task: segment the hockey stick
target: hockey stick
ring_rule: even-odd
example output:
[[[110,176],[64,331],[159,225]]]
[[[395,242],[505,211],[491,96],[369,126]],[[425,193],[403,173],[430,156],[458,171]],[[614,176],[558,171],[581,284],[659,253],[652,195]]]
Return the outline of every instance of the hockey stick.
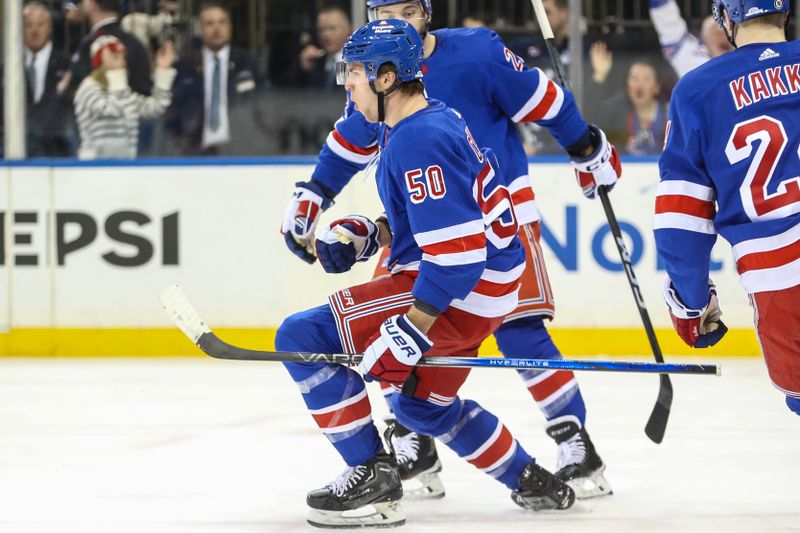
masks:
[[[175,284],[163,290],[160,299],[164,308],[176,324],[203,352],[214,358],[232,360],[319,363],[335,363],[351,366],[359,365],[362,355],[271,351],[251,350],[234,346],[223,341],[212,332],[191,304],[183,290]],[[676,364],[662,364],[631,362],[587,361],[532,359],[524,359],[453,357],[430,356],[421,358],[417,366],[460,368],[484,367],[503,368],[556,370],[574,370],[640,373],[664,373],[707,375],[721,375],[721,368],[716,365]]]
[[[654,356],[657,363],[663,364],[664,360],[638,281],[634,273],[629,254],[625,245],[619,225],[613,209],[605,186],[600,186],[598,192],[611,230],[632,292]],[[656,403],[645,428],[646,435],[655,443],[661,443],[664,437],[666,427],[670,413],[673,396],[673,389],[671,381],[667,374],[660,374],[660,385]],[[531,0],[534,12],[545,40],[546,46],[552,61],[560,84],[569,89],[569,83],[565,75],[564,67],[559,54],[555,47],[554,35],[541,0]]]

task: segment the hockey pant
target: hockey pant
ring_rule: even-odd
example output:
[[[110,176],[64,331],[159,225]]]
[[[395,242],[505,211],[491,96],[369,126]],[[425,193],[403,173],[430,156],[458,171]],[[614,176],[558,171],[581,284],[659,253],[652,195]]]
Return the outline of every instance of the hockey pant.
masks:
[[[522,471],[531,458],[496,416],[480,407],[475,401],[458,398],[457,392],[469,374],[469,369],[417,367],[410,382],[414,385],[393,398],[393,409],[400,423],[417,432],[437,437],[467,461],[512,489],[516,489]],[[330,304],[298,313],[286,319],[278,329],[275,344],[277,350],[324,353],[361,352],[369,338],[387,317],[407,311],[414,299],[410,292],[414,282],[410,276],[396,275],[338,292],[331,297]],[[287,363],[284,364],[298,387],[315,422],[349,466],[361,465],[384,448],[372,419],[370,403],[361,376],[353,370],[340,365],[320,363]],[[429,355],[475,356],[481,341],[500,325],[501,319],[483,318],[451,308],[438,318],[428,335],[435,344]]]
[[[554,311],[554,302],[540,243],[540,226],[538,222],[522,226],[519,236],[526,250],[526,269],[522,277],[518,307],[506,317],[505,323],[494,333],[499,349],[505,358],[534,358],[559,360],[563,358],[545,327],[545,318],[552,318]],[[551,420],[565,416],[574,416],[585,426],[586,408],[574,373],[536,370],[520,370],[519,374],[545,418]],[[392,410],[391,398],[395,391],[391,386],[381,383],[382,391],[387,402]],[[389,257],[385,249],[375,275],[385,275],[384,260]]]

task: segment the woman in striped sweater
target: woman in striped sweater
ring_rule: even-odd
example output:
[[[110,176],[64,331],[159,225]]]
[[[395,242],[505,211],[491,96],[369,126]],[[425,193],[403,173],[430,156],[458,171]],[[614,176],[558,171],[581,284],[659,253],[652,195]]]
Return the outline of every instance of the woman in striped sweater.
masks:
[[[81,139],[78,155],[79,159],[134,159],[137,155],[140,118],[159,118],[171,103],[171,88],[176,72],[172,65],[175,59],[174,47],[169,41],[157,52],[152,97],[133,92],[128,83],[125,55],[125,47],[116,37],[105,35],[97,38],[91,46],[92,72],[80,85],[75,96],[75,112]]]

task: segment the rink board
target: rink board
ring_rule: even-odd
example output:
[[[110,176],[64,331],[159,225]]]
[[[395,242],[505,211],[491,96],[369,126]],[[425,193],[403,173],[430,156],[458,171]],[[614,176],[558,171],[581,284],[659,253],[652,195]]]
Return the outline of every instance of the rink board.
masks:
[[[368,280],[374,263],[361,264],[345,275],[325,275],[318,265],[305,265],[287,251],[278,227],[295,181],[307,180],[314,166],[306,162],[261,160],[191,166],[179,162],[130,165],[0,166],[0,205],[4,244],[0,258],[0,331],[11,326],[11,333],[0,333],[0,355],[150,355],[198,353],[171,325],[158,304],[158,294],[165,285],[179,283],[210,325],[237,342],[269,347],[282,318],[294,312],[323,303],[330,292]],[[557,316],[551,327],[565,354],[638,354],[650,352],[600,204],[583,199],[567,163],[549,161],[531,165],[539,207],[544,217],[543,246],[557,302]],[[666,353],[691,353],[672,333],[661,295],[664,274],[655,252],[651,219],[658,178],[655,162],[627,163],[623,180],[611,196],[630,247],[634,266]],[[729,247],[721,241],[714,253],[713,277],[718,286],[725,321],[733,331],[717,348],[721,354],[758,355],[758,345],[752,331],[752,313],[737,277]],[[324,216],[323,222],[354,212],[375,216],[381,211],[372,177],[359,174]],[[497,349],[491,344],[483,351],[493,354]]]

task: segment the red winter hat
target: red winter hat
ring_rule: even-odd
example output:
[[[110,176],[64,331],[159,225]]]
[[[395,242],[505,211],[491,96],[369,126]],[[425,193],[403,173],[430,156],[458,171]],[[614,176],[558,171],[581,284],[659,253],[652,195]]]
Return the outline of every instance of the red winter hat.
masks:
[[[126,48],[124,44],[114,36],[108,35],[101,35],[94,40],[90,49],[91,62],[93,70],[98,68],[102,63],[102,59],[103,51],[108,48],[114,53],[120,53],[125,54]]]

